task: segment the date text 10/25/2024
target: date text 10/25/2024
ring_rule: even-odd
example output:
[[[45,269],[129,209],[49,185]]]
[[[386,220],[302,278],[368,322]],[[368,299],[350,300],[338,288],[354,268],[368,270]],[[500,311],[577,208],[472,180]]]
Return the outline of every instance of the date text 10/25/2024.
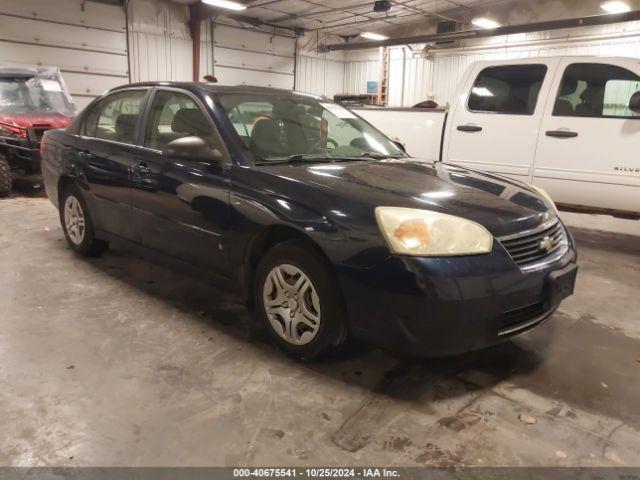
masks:
[[[233,478],[248,478],[252,477],[259,478],[361,478],[394,478],[400,476],[400,472],[395,469],[381,468],[303,468],[299,469],[295,468],[239,468],[233,470]]]

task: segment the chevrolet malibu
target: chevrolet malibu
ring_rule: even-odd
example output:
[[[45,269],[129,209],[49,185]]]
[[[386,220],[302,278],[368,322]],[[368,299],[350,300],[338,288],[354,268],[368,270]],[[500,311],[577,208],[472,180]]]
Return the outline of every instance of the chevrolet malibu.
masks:
[[[538,188],[506,178],[451,165],[408,157],[401,147],[352,112],[322,97],[276,89],[191,83],[143,83],[116,88],[91,103],[66,130],[47,131],[42,147],[43,176],[48,196],[59,209],[62,227],[71,249],[83,256],[99,255],[112,243],[150,253],[228,287],[241,295],[277,345],[289,355],[307,360],[342,345],[351,336],[389,348],[433,356],[449,355],[498,344],[543,323],[573,291],[577,271],[575,246],[550,197]]]

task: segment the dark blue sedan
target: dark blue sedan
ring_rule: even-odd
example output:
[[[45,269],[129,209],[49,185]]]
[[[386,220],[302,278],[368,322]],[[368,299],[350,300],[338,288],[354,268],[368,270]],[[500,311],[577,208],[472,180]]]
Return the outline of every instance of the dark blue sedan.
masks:
[[[81,256],[98,255],[113,241],[153,254],[240,293],[279,347],[295,357],[309,359],[343,344],[351,335],[383,346],[428,355],[449,355],[496,344],[534,327],[551,315],[563,299],[572,293],[576,275],[576,254],[572,238],[560,220],[553,203],[542,190],[503,177],[408,157],[401,147],[351,111],[322,97],[282,90],[189,83],[146,83],[118,87],[92,102],[68,129],[48,132],[43,143],[43,175],[48,196],[59,209],[62,226],[70,247]]]

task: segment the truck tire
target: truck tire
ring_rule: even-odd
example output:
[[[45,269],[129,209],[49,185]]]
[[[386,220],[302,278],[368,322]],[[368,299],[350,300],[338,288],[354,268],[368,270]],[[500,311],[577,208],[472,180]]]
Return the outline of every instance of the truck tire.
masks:
[[[12,182],[10,166],[5,156],[0,155],[0,197],[6,197],[10,194]]]

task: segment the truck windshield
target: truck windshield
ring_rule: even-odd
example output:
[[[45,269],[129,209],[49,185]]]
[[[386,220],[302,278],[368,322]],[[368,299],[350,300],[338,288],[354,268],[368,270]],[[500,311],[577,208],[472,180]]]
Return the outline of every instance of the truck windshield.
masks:
[[[244,144],[259,162],[308,161],[395,158],[407,156],[399,147],[380,132],[345,108],[326,99],[294,92],[260,93],[223,93],[217,93],[217,98]]]
[[[69,102],[60,83],[54,79],[41,78],[37,77],[16,77],[12,78],[0,77],[0,113],[13,114],[73,114],[73,107]]]

